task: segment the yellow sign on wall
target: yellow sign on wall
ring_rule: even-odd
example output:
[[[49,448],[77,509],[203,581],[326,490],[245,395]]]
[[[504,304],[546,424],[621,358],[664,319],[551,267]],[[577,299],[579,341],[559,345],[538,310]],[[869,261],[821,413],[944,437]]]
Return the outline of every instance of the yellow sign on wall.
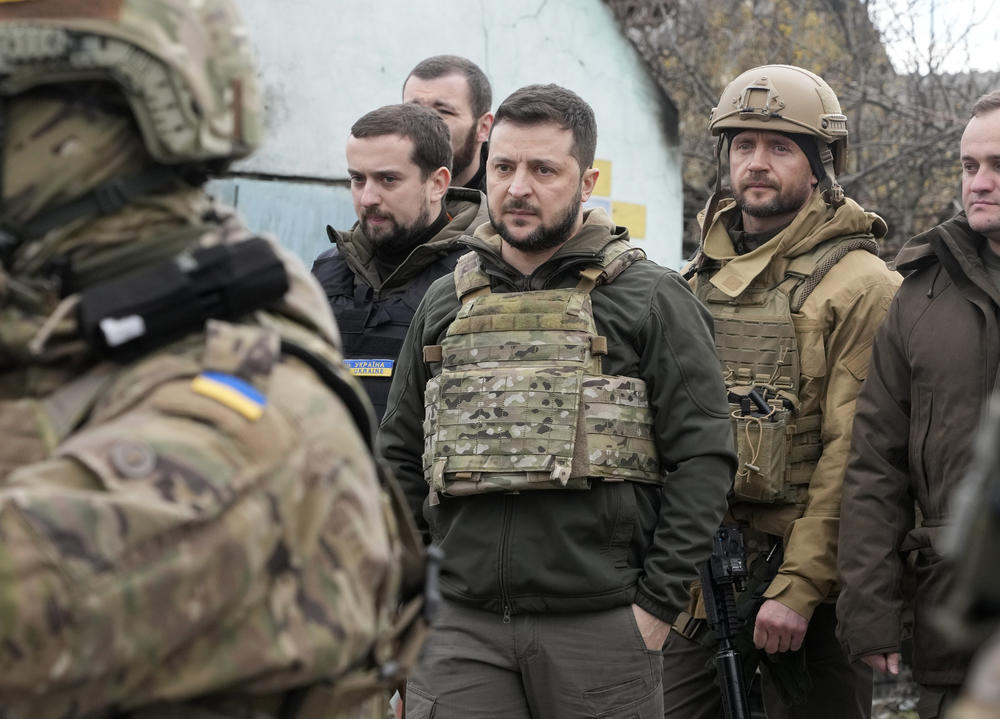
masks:
[[[597,196],[606,197],[610,197],[611,193],[611,186],[612,164],[610,160],[595,159],[593,166],[600,171],[592,194]]]
[[[628,228],[630,237],[636,239],[646,237],[646,206],[641,204],[615,201],[612,204],[612,220],[618,225],[624,226]]]
[[[595,159],[593,166],[600,171],[591,196],[587,204],[588,207],[599,207],[609,212],[615,224],[627,227],[631,238],[637,239],[646,237],[646,206],[641,204],[615,201],[611,200],[612,180],[612,161],[604,159]]]

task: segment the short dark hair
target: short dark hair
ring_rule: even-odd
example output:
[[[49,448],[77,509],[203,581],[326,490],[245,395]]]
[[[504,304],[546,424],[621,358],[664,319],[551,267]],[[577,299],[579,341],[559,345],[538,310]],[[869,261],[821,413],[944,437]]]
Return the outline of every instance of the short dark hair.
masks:
[[[1000,109],[1000,90],[995,90],[980,97],[973,106],[970,117],[975,117]]]
[[[489,112],[492,104],[492,95],[491,86],[486,76],[478,66],[466,58],[454,55],[437,55],[425,59],[418,63],[408,75],[406,80],[413,76],[423,80],[431,80],[453,74],[460,74],[465,77],[469,90],[470,107],[474,116],[478,118]]]
[[[451,170],[452,162],[452,149],[449,130],[444,121],[433,111],[418,105],[412,103],[388,105],[369,112],[356,121],[351,128],[351,135],[357,138],[376,137],[394,134],[410,139],[413,143],[412,161],[420,168],[422,180],[426,180],[429,175],[440,167],[445,167]]]
[[[554,84],[524,86],[513,93],[502,102],[495,115],[493,130],[504,120],[520,125],[530,125],[554,123],[565,129],[572,131],[573,139],[571,153],[576,159],[582,172],[592,166],[595,154],[597,135],[596,120],[591,106],[572,91]]]

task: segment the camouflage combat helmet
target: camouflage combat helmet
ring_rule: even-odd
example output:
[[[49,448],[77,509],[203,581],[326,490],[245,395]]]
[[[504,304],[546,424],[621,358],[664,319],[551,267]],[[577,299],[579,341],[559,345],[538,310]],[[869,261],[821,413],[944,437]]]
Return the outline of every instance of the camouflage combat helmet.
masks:
[[[730,135],[745,130],[758,130],[809,135],[815,139],[820,160],[826,172],[826,177],[817,178],[826,203],[836,206],[843,202],[843,192],[835,180],[845,167],[848,134],[847,121],[835,93],[823,79],[808,70],[788,65],[765,65],[745,71],[727,85],[710,117],[709,128],[714,136]],[[721,160],[722,140],[721,136],[716,150]]]
[[[148,152],[155,161],[166,165],[197,164],[245,157],[257,146],[260,136],[260,103],[247,34],[232,0],[6,0],[0,4],[0,96],[11,96],[42,85],[97,81],[109,82],[121,90],[132,110]]]

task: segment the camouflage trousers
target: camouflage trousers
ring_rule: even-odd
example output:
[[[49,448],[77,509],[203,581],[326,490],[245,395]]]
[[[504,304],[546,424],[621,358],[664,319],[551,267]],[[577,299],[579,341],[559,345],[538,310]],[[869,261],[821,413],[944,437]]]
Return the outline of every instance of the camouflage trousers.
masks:
[[[662,718],[661,652],[647,650],[629,605],[603,612],[514,615],[505,620],[499,615],[444,602],[435,620],[435,629],[425,645],[415,676],[407,683],[405,719],[480,719],[502,717],[506,719],[576,719],[593,716],[656,719]]]
[[[765,682],[761,689],[769,719],[870,719],[872,703],[872,671],[862,663],[850,663],[834,634],[836,624],[834,604],[821,604],[815,611],[808,627],[803,646],[813,687],[805,703],[797,706],[783,706],[772,688]],[[671,631],[664,648],[664,716],[670,719],[717,719],[723,716],[721,694],[715,679],[715,671],[711,663],[716,650]]]

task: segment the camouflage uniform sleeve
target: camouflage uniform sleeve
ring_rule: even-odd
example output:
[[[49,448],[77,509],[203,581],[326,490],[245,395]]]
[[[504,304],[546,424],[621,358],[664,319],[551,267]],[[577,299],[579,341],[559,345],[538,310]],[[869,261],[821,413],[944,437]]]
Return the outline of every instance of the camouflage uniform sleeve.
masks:
[[[821,429],[822,453],[810,479],[806,506],[801,517],[793,521],[787,530],[784,560],[775,578],[763,596],[779,601],[809,620],[815,607],[838,589],[837,547],[843,479],[849,451],[856,399],[868,370],[873,338],[902,279],[870,254],[859,251],[845,257],[826,278],[836,292],[824,296],[822,284],[810,299],[830,309],[832,330],[826,338],[818,337],[823,323],[816,321],[815,327],[797,325],[797,336],[805,338],[800,347],[803,377],[803,397],[810,382],[818,393],[822,424]],[[803,315],[816,316],[820,314],[807,312],[804,305]]]
[[[711,552],[711,538],[722,519],[735,465],[726,395],[712,335],[712,320],[706,308],[698,302],[681,277],[675,273],[662,274],[650,294],[648,285],[636,289],[646,293],[647,310],[636,343],[641,349],[639,370],[649,389],[657,440],[666,479],[661,491],[660,513],[651,548],[645,558],[635,603],[665,621],[672,622],[688,602],[688,587],[696,576],[696,563],[706,558]]]
[[[129,707],[162,699],[176,700],[223,688],[263,693],[336,676],[370,652],[380,619],[380,602],[391,558],[389,532],[373,463],[344,406],[304,365],[288,358],[273,365],[264,413],[254,421],[214,399],[192,391],[191,375],[161,382],[131,406],[91,423],[60,446],[54,458],[17,469],[0,488],[0,646],[4,646],[0,690],[6,707],[29,707],[18,716],[42,716],[31,711],[32,702],[45,697],[45,716],[83,716],[111,706]]]

